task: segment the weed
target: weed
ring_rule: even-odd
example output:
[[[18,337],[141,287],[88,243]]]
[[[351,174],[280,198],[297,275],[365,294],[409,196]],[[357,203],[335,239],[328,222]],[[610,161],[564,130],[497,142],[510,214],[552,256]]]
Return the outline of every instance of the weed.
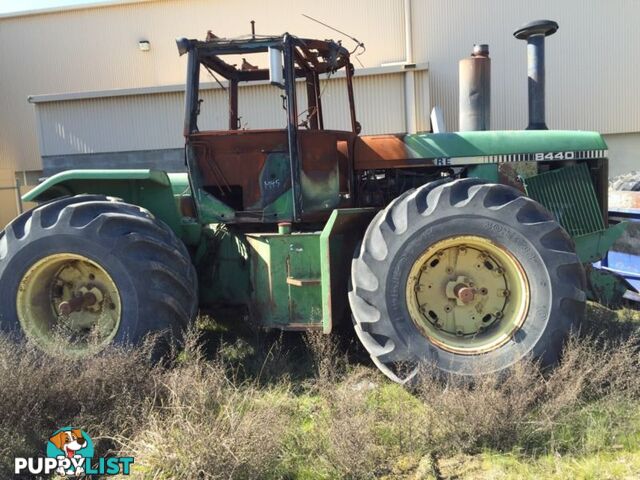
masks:
[[[47,437],[60,426],[71,425],[85,429],[96,441],[99,455],[122,454],[136,457],[132,478],[175,479],[259,478],[270,479],[373,479],[522,477],[553,477],[555,470],[563,475],[640,475],[640,381],[636,313],[624,310],[619,316],[592,305],[588,324],[567,343],[561,363],[552,371],[541,371],[535,363],[523,361],[502,377],[487,375],[471,383],[424,374],[412,391],[390,382],[368,364],[359,364],[329,337],[309,333],[297,344],[293,335],[234,337],[223,331],[216,340],[210,332],[189,331],[182,350],[170,361],[154,366],[148,360],[153,345],[134,350],[113,348],[93,358],[77,362],[61,355],[44,356],[30,345],[0,340],[0,478],[10,478],[14,457],[42,455]]]

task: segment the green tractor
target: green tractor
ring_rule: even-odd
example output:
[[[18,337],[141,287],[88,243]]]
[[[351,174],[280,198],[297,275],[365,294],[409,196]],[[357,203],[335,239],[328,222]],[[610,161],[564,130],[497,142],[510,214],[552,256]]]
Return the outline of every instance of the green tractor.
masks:
[[[588,288],[584,265],[600,260],[623,230],[624,224],[609,228],[607,218],[607,147],[599,133],[545,130],[361,135],[353,95],[353,70],[348,49],[335,42],[284,36],[252,36],[236,39],[178,40],[179,53],[187,57],[184,133],[186,174],[171,174],[156,170],[71,170],[50,177],[23,197],[40,205],[12,221],[0,235],[0,330],[28,339],[44,350],[62,349],[83,356],[112,344],[139,343],[149,332],[164,331],[179,336],[201,307],[216,311],[244,312],[259,328],[331,333],[338,324],[352,319],[356,334],[376,365],[395,382],[408,382],[425,362],[446,373],[468,376],[505,370],[523,358],[537,358],[546,366],[556,362],[568,332],[582,320]],[[285,128],[249,131],[239,128],[238,97],[240,81],[271,84],[275,99],[287,111]],[[200,74],[204,69],[227,80],[229,123],[228,131],[201,131],[198,127]],[[321,80],[326,74],[344,78],[349,122],[346,130],[324,129]],[[245,62],[238,68],[224,58],[266,53],[270,68],[256,68]],[[530,42],[550,33],[537,23],[529,27]]]

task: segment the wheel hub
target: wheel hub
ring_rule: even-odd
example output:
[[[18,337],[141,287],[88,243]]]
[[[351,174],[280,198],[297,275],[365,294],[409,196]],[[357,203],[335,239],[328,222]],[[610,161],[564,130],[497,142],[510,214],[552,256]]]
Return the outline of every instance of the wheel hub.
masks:
[[[492,350],[505,343],[523,323],[528,309],[528,282],[524,271],[513,255],[504,248],[483,237],[471,236],[460,236],[439,241],[427,249],[414,264],[410,272],[407,284],[407,302],[412,320],[425,336],[444,349],[458,353],[475,354]]]
[[[90,285],[88,286],[82,286],[78,292],[72,292],[72,299],[61,301],[57,308],[59,315],[66,316],[70,315],[73,312],[79,312],[84,310],[97,312],[102,308],[102,302],[104,297],[101,291],[95,286]]]
[[[466,277],[462,276],[458,276],[457,279],[449,281],[446,286],[445,291],[448,298],[456,301],[457,305],[467,305],[475,300],[477,291],[474,287],[474,283]]]
[[[82,353],[101,349],[113,340],[119,327],[121,312],[120,296],[113,279],[100,265],[84,256],[64,253],[46,256],[31,266],[20,282],[17,297],[17,311],[19,320],[28,338],[44,349],[57,349],[62,341],[68,343],[64,350]]]
[[[473,302],[475,298],[476,290],[463,284],[459,284],[454,287],[454,292],[456,295],[458,301],[465,305]]]

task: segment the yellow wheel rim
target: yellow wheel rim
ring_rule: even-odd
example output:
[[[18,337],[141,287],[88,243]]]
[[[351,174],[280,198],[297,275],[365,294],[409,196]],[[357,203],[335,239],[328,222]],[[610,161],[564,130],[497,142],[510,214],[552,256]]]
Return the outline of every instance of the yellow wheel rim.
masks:
[[[99,264],[88,258],[78,254],[60,253],[44,257],[31,266],[22,278],[19,284],[16,302],[18,319],[27,337],[45,351],[62,351],[74,354],[94,353],[102,349],[113,340],[119,328],[122,310],[120,296],[115,283],[111,277]]]
[[[410,315],[415,325],[432,343],[447,351],[468,355],[478,354],[495,350],[507,342],[524,323],[529,307],[529,283],[525,272],[518,260],[503,246],[483,237],[469,235],[448,238],[431,245],[416,261],[411,268],[406,287],[406,298]]]

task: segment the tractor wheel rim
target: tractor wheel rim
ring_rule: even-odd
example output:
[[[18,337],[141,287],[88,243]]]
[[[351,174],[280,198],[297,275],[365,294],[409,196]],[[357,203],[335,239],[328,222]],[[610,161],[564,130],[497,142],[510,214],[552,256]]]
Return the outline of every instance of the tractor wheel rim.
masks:
[[[470,235],[445,238],[427,248],[414,263],[409,274],[406,287],[406,297],[409,313],[414,324],[428,340],[444,350],[459,354],[470,355],[485,353],[496,349],[508,342],[523,324],[528,313],[530,296],[528,279],[522,265],[509,250],[485,237]]]
[[[23,276],[19,284],[16,302],[18,318],[26,337],[42,349],[49,352],[64,352],[74,355],[84,355],[102,350],[114,340],[120,326],[122,309],[120,297],[116,284],[104,268],[94,261],[82,255],[67,253],[60,253],[47,256],[34,263]]]

